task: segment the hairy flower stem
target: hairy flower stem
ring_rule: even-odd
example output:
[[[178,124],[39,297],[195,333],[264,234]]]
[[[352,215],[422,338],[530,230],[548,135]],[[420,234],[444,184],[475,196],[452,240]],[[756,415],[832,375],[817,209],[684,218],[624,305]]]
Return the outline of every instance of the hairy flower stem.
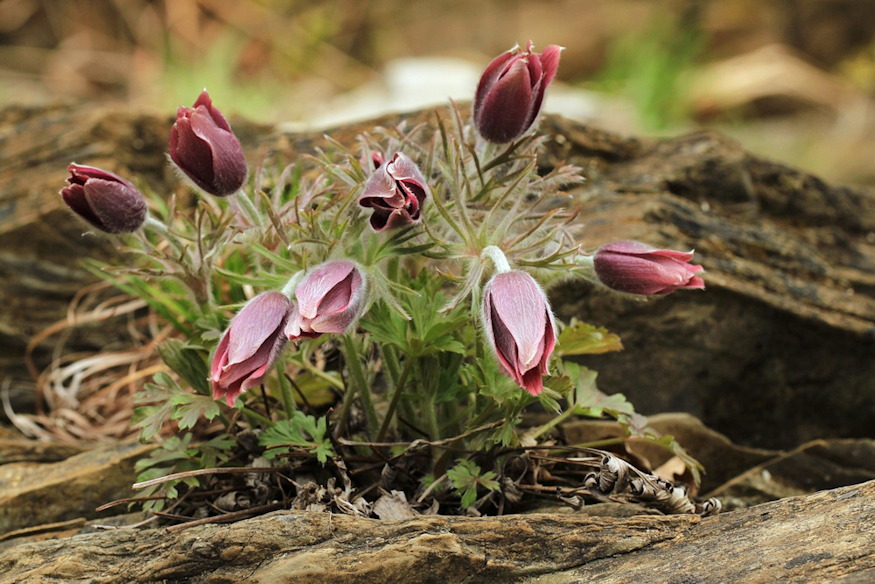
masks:
[[[527,436],[533,439],[538,438],[553,428],[562,423],[570,417],[574,413],[575,409],[574,407],[570,407],[560,414],[554,417],[544,424],[539,427],[525,433]]]
[[[594,271],[594,256],[590,255],[579,254],[573,259],[577,265],[590,271]]]
[[[296,407],[294,397],[292,393],[291,380],[286,378],[286,376],[281,373],[278,375],[280,391],[286,417],[289,419],[297,408]]]
[[[348,334],[343,334],[343,346],[347,365],[354,384],[352,389],[346,388],[341,414],[341,419],[344,419],[344,415],[348,409],[357,389],[362,402],[369,429],[378,428],[378,420],[371,393],[358,351],[352,336]]]
[[[399,377],[398,381],[395,385],[388,409],[375,441],[380,443],[384,439],[395,413],[399,400],[412,368],[414,360],[408,358],[405,362]],[[433,435],[431,439],[436,439]]]
[[[248,407],[243,407],[242,413],[253,426],[257,425],[259,423],[269,426],[273,424],[273,421],[267,417],[255,411]]]
[[[505,273],[511,271],[511,268],[505,255],[497,246],[491,245],[484,248],[481,253],[481,258],[486,259],[490,259],[494,265],[497,273]]]
[[[305,270],[301,270],[292,275],[286,283],[281,290],[281,293],[285,295],[287,298],[292,299],[294,298],[295,290],[300,281],[302,280],[305,274]]]
[[[203,264],[202,258],[200,266],[194,267],[194,259],[187,248],[177,236],[173,234],[165,223],[147,214],[143,227],[152,231],[164,238],[178,256],[178,261],[183,269],[185,276],[183,280],[193,294],[196,301],[206,312],[211,312],[214,307],[210,267]],[[203,254],[201,250],[201,259]]]
[[[181,256],[185,256],[185,248],[177,237],[171,233],[167,225],[161,221],[148,214],[147,215],[143,225],[144,229],[148,229],[153,231],[161,236],[173,247],[174,251]]]
[[[254,203],[244,191],[240,190],[230,198],[230,202],[235,211],[247,221],[254,226],[259,228],[263,227],[263,222],[262,215],[257,208]]]

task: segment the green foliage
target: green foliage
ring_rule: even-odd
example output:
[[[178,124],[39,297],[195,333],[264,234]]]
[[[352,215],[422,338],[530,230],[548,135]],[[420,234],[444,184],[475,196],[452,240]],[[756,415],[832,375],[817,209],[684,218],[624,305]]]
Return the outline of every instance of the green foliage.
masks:
[[[455,489],[461,497],[460,505],[463,509],[472,506],[477,498],[478,491],[481,487],[489,492],[496,491],[500,488],[496,473],[491,471],[483,472],[479,466],[471,460],[461,460],[452,468],[447,471],[447,475]]]
[[[324,463],[335,454],[329,437],[327,433],[327,422],[325,417],[315,418],[296,410],[290,419],[275,422],[261,434],[259,444],[266,448],[264,456],[269,460],[289,453],[294,449],[303,449],[315,456],[320,463]]]
[[[203,468],[212,468],[229,460],[229,451],[235,443],[223,433],[207,441],[198,443],[193,442],[193,436],[189,431],[177,436],[172,436],[165,441],[147,457],[139,460],[134,464],[138,482],[144,482],[176,473]],[[188,477],[166,481],[141,489],[138,496],[154,499],[145,501],[143,507],[145,511],[161,511],[166,504],[166,499],[176,499],[179,495],[179,485],[185,485],[190,488],[198,487],[200,483],[197,477]]]
[[[571,323],[563,328],[557,338],[557,353],[562,356],[593,354],[599,354],[607,352],[620,350],[623,348],[619,337],[603,327],[598,327],[572,318]]]
[[[141,404],[134,410],[134,421],[141,430],[141,440],[148,440],[160,433],[165,424],[170,420],[176,420],[180,430],[190,429],[202,418],[211,420],[220,415],[219,404],[208,395],[194,394],[183,388],[167,373],[162,372],[155,375],[152,382],[145,384],[144,389],[135,395],[135,402]]]

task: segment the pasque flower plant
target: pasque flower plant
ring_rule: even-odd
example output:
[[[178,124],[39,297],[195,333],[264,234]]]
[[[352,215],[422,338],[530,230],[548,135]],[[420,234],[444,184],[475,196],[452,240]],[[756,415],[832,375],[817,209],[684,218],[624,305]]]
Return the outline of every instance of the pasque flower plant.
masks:
[[[335,143],[333,151],[272,173],[270,165],[258,170],[255,188],[245,187],[248,173],[242,146],[205,90],[190,108],[180,108],[169,138],[170,158],[198,188],[219,197],[202,199],[190,216],[154,198],[154,216],[147,217],[142,197],[125,179],[74,164],[64,198],[79,215],[111,233],[131,231],[145,223],[150,229],[126,240],[146,261],[141,270],[103,266],[108,278],[141,297],[176,329],[177,337],[163,343],[160,355],[173,374],[159,373],[141,394],[138,416],[146,438],[160,435],[171,424],[188,438],[167,441],[161,450],[141,464],[151,507],[163,505],[157,495],[175,496],[182,484],[168,460],[221,464],[243,456],[288,459],[291,474],[303,458],[317,464],[306,471],[346,486],[328,505],[342,512],[370,513],[373,498],[400,468],[408,500],[456,511],[460,506],[484,509],[500,500],[510,480],[516,489],[539,479],[523,461],[527,446],[571,415],[612,415],[640,440],[656,440],[622,396],[603,396],[594,385],[594,374],[565,357],[617,349],[620,341],[608,332],[581,322],[562,323],[553,316],[546,290],[558,279],[578,278],[624,292],[651,295],[704,286],[691,255],[627,242],[608,244],[593,254],[581,249],[568,229],[577,215],[567,191],[582,180],[576,167],[537,168],[542,139],[528,135],[559,65],[560,47],[553,45],[536,54],[531,43],[501,55],[488,65],[476,90],[471,121],[454,108],[430,127],[380,129],[361,137],[354,151]],[[534,403],[558,417],[536,428],[519,427],[522,411]],[[206,417],[224,428],[201,446],[192,446],[196,422]],[[300,485],[292,481],[280,499],[294,498]],[[666,443],[695,470],[695,463],[674,443]],[[189,489],[198,478],[185,476]]]

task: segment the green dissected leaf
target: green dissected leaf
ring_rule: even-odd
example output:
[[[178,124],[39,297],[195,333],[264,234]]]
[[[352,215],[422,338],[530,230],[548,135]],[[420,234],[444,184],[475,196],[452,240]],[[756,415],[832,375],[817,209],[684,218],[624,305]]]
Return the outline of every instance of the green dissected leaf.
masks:
[[[371,333],[373,340],[378,343],[390,344],[403,349],[407,341],[407,321],[396,311],[391,309],[383,302],[378,302],[372,306],[367,315],[360,322],[360,327]]]
[[[221,413],[218,403],[212,397],[207,395],[187,394],[178,394],[171,398],[172,409],[171,418],[177,421],[178,426],[180,430],[192,428],[202,417],[211,420]]]
[[[325,417],[316,418],[296,410],[290,419],[276,422],[261,434],[259,443],[267,449],[264,455],[268,460],[289,452],[293,448],[305,448],[310,453],[316,456],[319,463],[325,463],[329,457],[334,457],[334,451],[327,433],[327,422]]]
[[[574,365],[571,369],[578,371],[577,381],[572,398],[572,402],[576,414],[592,417],[601,417],[605,412],[618,420],[624,416],[626,420],[635,413],[633,405],[627,401],[623,394],[608,395],[599,390],[596,384],[597,372],[581,366]]]
[[[599,354],[612,351],[622,350],[623,347],[619,337],[603,328],[573,319],[571,323],[562,330],[558,336],[556,351],[560,356],[592,354]]]
[[[205,395],[210,394],[210,387],[208,381],[209,371],[203,350],[192,347],[179,339],[172,338],[165,341],[158,346],[158,352],[163,361],[187,383],[199,393]]]
[[[496,472],[488,471],[484,473],[478,465],[470,460],[461,460],[452,468],[447,471],[447,475],[454,487],[461,495],[461,506],[465,508],[469,507],[476,501],[478,488],[481,486],[489,491],[494,491],[499,489]]]
[[[165,423],[170,419],[172,408],[171,399],[176,395],[185,393],[166,372],[159,372],[153,377],[153,382],[144,384],[144,389],[134,395],[134,403],[146,405],[137,406],[134,410],[133,421],[141,430],[140,439],[146,442],[159,432]]]

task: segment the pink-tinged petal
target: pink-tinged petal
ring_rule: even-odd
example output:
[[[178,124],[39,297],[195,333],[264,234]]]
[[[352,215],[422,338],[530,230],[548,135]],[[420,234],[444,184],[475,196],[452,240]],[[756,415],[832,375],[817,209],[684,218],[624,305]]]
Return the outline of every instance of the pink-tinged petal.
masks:
[[[280,292],[265,292],[250,300],[232,320],[219,343],[210,366],[210,380],[214,399],[224,398],[232,408],[237,395],[261,383],[264,377],[278,357],[286,341],[283,333],[291,305],[290,301]]]
[[[222,114],[214,106],[205,89],[191,108],[181,107],[177,109],[177,119],[170,131],[169,142],[169,153],[172,161],[200,189],[217,196],[226,196],[237,192],[245,182],[248,170],[242,147]]]
[[[266,341],[275,337],[278,329],[283,325],[290,306],[290,301],[281,292],[271,291],[260,294],[249,301],[233,319],[229,327],[231,332],[228,352],[230,365],[243,362],[253,356]]]
[[[539,114],[547,88],[554,78],[558,68],[561,47],[550,45],[540,54],[532,52],[533,44],[530,40],[524,52],[517,47],[493,60],[482,74],[476,91],[473,109],[475,127],[485,140],[497,143],[507,143],[520,136],[530,128]]]
[[[324,263],[311,270],[298,285],[295,292],[298,304],[298,310],[303,318],[315,318],[323,309],[322,304],[327,298],[333,311],[339,303],[344,306],[348,304],[349,298],[337,298],[344,288],[337,289],[340,284],[344,282],[356,268],[353,262],[339,260]]]
[[[486,306],[484,312],[486,319],[486,325],[485,329],[492,346],[495,350],[499,362],[506,374],[516,379],[517,364],[518,360],[516,343],[512,334],[501,318],[497,313],[494,307],[491,296],[487,293],[485,297]]]
[[[539,56],[543,76],[542,81],[542,87],[546,88],[553,80],[558,70],[561,54],[563,47],[556,45],[548,45]]]
[[[229,336],[230,330],[226,330],[222,337],[211,362],[210,373],[210,379],[213,384],[214,398],[219,399],[216,393],[218,387],[216,384],[221,378],[223,369],[227,366],[228,360],[228,354]]]
[[[68,186],[61,189],[60,194],[70,209],[93,226],[112,234],[133,232],[140,228],[146,220],[148,210],[144,197],[133,184],[113,173],[96,168],[72,163],[67,167],[70,175],[67,179]]]
[[[360,316],[366,300],[366,282],[360,268],[353,262],[346,260],[333,260],[320,265],[307,274],[295,290],[297,304],[285,328],[285,336],[290,340],[316,337],[324,333],[342,333],[349,329]]]
[[[704,280],[694,275],[704,270],[702,266],[689,263],[693,257],[693,253],[659,249],[639,242],[629,241],[622,241],[607,244],[598,249],[593,259],[596,274],[602,283],[615,290],[628,293],[646,295],[664,295],[681,288],[700,289],[704,288]]]
[[[423,176],[416,164],[402,153],[399,152],[377,169],[369,178],[359,199],[359,203],[362,207],[374,209],[370,218],[370,224],[375,231],[399,227],[417,222],[420,218],[422,205],[429,192]]]
[[[478,130],[484,139],[498,143],[507,143],[523,133],[526,129],[533,102],[533,89],[527,63],[521,60],[514,63],[510,71],[495,84],[485,98],[477,122]]]
[[[230,125],[220,111],[213,106],[213,102],[206,89],[204,89],[193,104],[192,109],[197,110],[200,106],[204,106],[207,110],[210,116],[218,127],[228,132],[232,132]]]
[[[213,116],[203,107],[196,108],[190,119],[191,132],[208,148],[209,154],[196,162],[194,155],[188,158],[190,163],[197,163],[197,167],[203,174],[198,178],[207,185],[207,191],[217,195],[226,195],[235,193],[242,187],[247,175],[247,166],[241,145],[233,133],[217,126]]]
[[[533,396],[536,397],[543,391],[543,373],[538,369],[531,369],[525,373],[521,379],[516,381],[519,385]]]
[[[494,310],[503,323],[508,327],[517,347],[520,369],[528,370],[541,356],[539,351],[545,328],[545,312],[546,300],[540,288],[531,276],[522,271],[512,271],[493,276],[490,292],[493,300]]]
[[[555,345],[555,326],[546,296],[531,276],[524,272],[512,271],[495,275],[484,288],[484,300],[483,317],[487,337],[504,372],[526,391],[536,396],[543,390],[542,376],[547,373],[547,364]]]
[[[480,110],[486,95],[502,75],[506,74],[510,63],[519,57],[519,47],[517,46],[508,51],[501,54],[490,62],[482,74],[475,93],[475,100],[474,105],[475,117]]]
[[[75,184],[70,186],[63,188],[60,193],[67,206],[78,215],[93,225],[100,225],[100,221],[89,205],[85,197],[84,186]]]
[[[365,207],[369,207],[380,206],[393,209],[401,207],[405,202],[405,196],[397,190],[394,177],[387,170],[385,165],[373,173],[366,183],[362,194],[360,198],[360,204]]]

